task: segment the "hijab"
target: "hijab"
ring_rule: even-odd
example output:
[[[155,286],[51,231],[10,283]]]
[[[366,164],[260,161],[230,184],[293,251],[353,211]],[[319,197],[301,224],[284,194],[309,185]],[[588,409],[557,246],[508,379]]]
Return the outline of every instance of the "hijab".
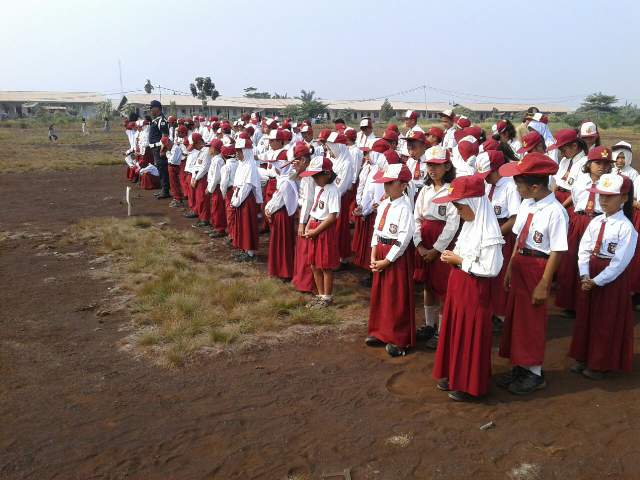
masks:
[[[485,194],[480,197],[473,197],[457,200],[456,203],[469,206],[474,213],[475,217],[474,221],[464,223],[456,244],[456,248],[461,258],[473,261],[479,258],[481,249],[494,245],[505,243],[502,233],[491,203]]]

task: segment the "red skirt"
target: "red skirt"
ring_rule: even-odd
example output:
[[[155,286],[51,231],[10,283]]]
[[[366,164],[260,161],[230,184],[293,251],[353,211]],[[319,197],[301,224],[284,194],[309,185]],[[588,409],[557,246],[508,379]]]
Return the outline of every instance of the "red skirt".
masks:
[[[402,347],[414,347],[416,342],[415,311],[413,285],[413,250],[410,245],[405,252],[383,271],[374,273],[372,282],[368,328],[368,336],[374,337],[383,342],[392,344]],[[376,247],[376,260],[381,260],[385,258],[392,246],[379,243]]]
[[[634,326],[628,268],[614,281],[602,287],[595,287],[589,292],[579,291],[577,305],[576,318],[574,326],[571,346],[569,355],[578,361],[586,363],[589,369],[600,371],[621,371],[630,372],[633,360]],[[594,278],[609,265],[609,260],[592,256],[590,262],[590,277]]]
[[[369,270],[371,257],[371,242],[374,229],[375,215],[370,214],[365,217],[361,216],[354,216],[354,232],[351,247],[351,249],[354,253],[353,264],[364,269]]]
[[[277,190],[277,179],[273,178],[269,178],[263,190],[263,205],[266,205],[271,199],[273,195]]]
[[[180,172],[181,166],[177,165],[169,164],[169,174],[170,190],[173,197],[175,201],[181,201],[183,197],[181,181],[180,176]]]
[[[559,308],[570,310],[575,310],[575,301],[577,289],[580,288],[578,279],[579,279],[577,263],[578,259],[578,251],[579,243],[586,229],[592,218],[586,215],[573,214],[570,217],[568,233],[568,250],[563,256],[557,271],[557,281],[556,304]]]
[[[283,279],[292,279],[294,271],[294,257],[296,236],[295,221],[295,216],[289,216],[286,207],[282,207],[271,216],[271,231],[269,240],[268,259],[268,275]]]
[[[562,204],[571,196],[571,192],[566,190],[555,190],[554,194],[557,200]]]
[[[292,278],[292,284],[297,291],[312,293],[315,287],[315,282],[312,271],[309,265],[308,260],[309,255],[308,251],[308,247],[310,240],[304,237],[296,236],[295,254],[294,263],[294,274]]]
[[[207,175],[206,175],[196,182],[196,186],[194,190],[195,204],[195,208],[194,212],[198,215],[198,219],[201,221],[209,221],[211,215],[210,211],[210,207],[211,203],[210,197],[206,190],[207,186]]]
[[[339,266],[340,260],[337,243],[338,230],[336,221],[331,226],[314,238],[309,240],[307,247],[308,258],[307,259],[308,264],[322,270],[331,270],[335,269]],[[321,222],[315,219],[310,219],[308,223],[308,228],[316,228]]]
[[[149,173],[145,173],[140,176],[140,188],[146,190],[151,190],[160,188],[160,180],[159,176],[155,176]]]
[[[232,239],[232,243],[233,247],[246,251],[257,251],[259,239],[258,236],[258,221],[257,217],[258,211],[258,207],[253,192],[251,192],[238,208],[232,207],[234,212],[234,218],[233,227],[234,231]]]
[[[426,284],[425,288],[432,292],[441,300],[445,298],[451,269],[450,265],[441,261],[439,257],[429,263],[425,262],[415,249],[415,262],[414,281]],[[430,220],[424,219],[420,226],[422,243],[425,248],[431,249],[444,229],[446,222],[437,220]]]
[[[233,188],[229,187],[227,190],[225,196],[225,204],[227,220],[227,231],[229,239],[233,239],[234,232],[235,228],[235,209],[231,205],[231,199],[233,195]]]
[[[456,268],[452,268],[447,288],[447,293],[442,313],[442,323],[440,329],[440,336],[434,362],[433,377],[437,379],[447,378],[451,390],[464,392],[476,396],[481,396],[488,393],[491,373],[492,324],[491,319],[492,309],[490,299],[491,279],[474,277]]]
[[[136,170],[135,167],[131,167],[127,165],[126,164],[126,169],[125,171],[127,180],[132,181],[132,182],[135,181],[136,174]]]
[[[349,259],[353,254],[351,246],[352,241],[351,238],[351,234],[349,218],[349,208],[354,195],[352,190],[348,190],[341,196],[340,213],[337,218],[338,242],[339,259]]]
[[[191,181],[192,175],[186,172],[185,178],[185,182],[187,186],[186,190],[183,191],[187,194],[186,195],[189,211],[190,210],[194,212],[197,213],[196,208],[195,189],[191,185]]]
[[[179,177],[180,183],[183,199],[188,197],[188,192],[190,187],[188,178],[189,174],[185,170],[186,163],[184,160],[180,165]]]
[[[628,265],[630,287],[631,291],[635,293],[640,293],[640,242],[638,242],[636,246],[636,251],[634,256],[629,266]],[[636,230],[636,231],[640,232],[640,210],[635,208],[634,207],[632,222]]]
[[[211,195],[210,210],[210,222],[212,227],[215,231],[224,232],[227,227],[227,215],[225,201],[219,187],[216,188]]]
[[[541,279],[548,259],[517,254],[512,260],[511,285],[508,296],[505,323],[499,351],[499,355],[506,358],[510,358],[512,365],[531,366],[542,365],[544,357],[547,323],[547,304],[536,305],[532,304],[532,295],[533,291]]]
[[[514,249],[516,241],[516,236],[510,231],[505,237],[504,235],[505,243],[502,248],[503,260],[502,267],[498,276],[491,279],[491,294],[493,314],[499,316],[505,316],[506,314],[508,295],[504,288],[504,279],[508,264]]]

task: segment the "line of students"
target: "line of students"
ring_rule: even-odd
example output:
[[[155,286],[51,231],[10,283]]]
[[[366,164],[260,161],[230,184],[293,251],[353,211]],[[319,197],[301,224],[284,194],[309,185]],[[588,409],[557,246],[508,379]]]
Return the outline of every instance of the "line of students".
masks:
[[[440,112],[443,128],[432,127],[425,133],[417,123],[418,113],[409,110],[405,116],[406,134],[400,135],[396,125],[389,125],[381,138],[374,137],[372,120],[363,118],[358,131],[337,120],[334,131],[323,129],[315,139],[312,124],[260,118],[256,113],[232,123],[217,118],[169,119],[171,137],[163,141],[163,150],[169,158],[173,208],[187,203],[185,216],[198,220],[194,227],[208,230],[211,237],[226,237],[238,261],[255,262],[260,232],[269,232],[268,275],[291,282],[298,291],[315,293],[307,308],[328,308],[333,302],[334,272],[349,263],[370,271],[371,300],[366,345],[383,346],[391,356],[402,356],[420,340],[437,351],[433,374],[439,388],[456,401],[472,400],[488,393],[491,371],[491,342],[494,329],[503,329],[499,354],[512,362],[514,368],[496,382],[514,394],[528,394],[546,386],[543,366],[549,297],[555,279],[558,285],[556,302],[576,318],[570,354],[577,362],[571,370],[592,379],[602,379],[608,371],[630,371],[633,346],[631,292],[640,292],[636,229],[640,226],[640,216],[633,186],[639,177],[631,165],[631,145],[620,141],[613,150],[599,145],[597,127],[589,121],[578,131],[567,129],[552,135],[542,114],[533,112],[525,118],[526,133],[518,140],[515,127],[506,119],[493,126],[493,137],[487,140],[483,130],[449,111]],[[416,329],[414,284],[424,284],[424,325]],[[145,158],[135,134],[128,161],[128,178],[132,179],[130,161],[133,154]]]

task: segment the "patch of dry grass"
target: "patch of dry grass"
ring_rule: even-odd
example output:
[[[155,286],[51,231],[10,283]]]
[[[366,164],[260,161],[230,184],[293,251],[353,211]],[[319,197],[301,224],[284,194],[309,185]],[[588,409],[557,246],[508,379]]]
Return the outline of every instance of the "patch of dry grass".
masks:
[[[82,242],[93,247],[98,255],[109,255],[114,261],[116,280],[136,297],[131,306],[134,323],[139,329],[136,339],[137,346],[144,351],[159,353],[163,364],[170,366],[182,366],[191,355],[205,347],[227,345],[241,341],[251,335],[278,332],[294,325],[329,325],[338,322],[334,309],[310,310],[304,308],[305,297],[278,280],[267,277],[252,266],[217,263],[215,258],[209,257],[200,237],[192,232],[160,227],[148,218],[119,219],[115,218],[102,218],[83,221],[69,231],[68,242]]]

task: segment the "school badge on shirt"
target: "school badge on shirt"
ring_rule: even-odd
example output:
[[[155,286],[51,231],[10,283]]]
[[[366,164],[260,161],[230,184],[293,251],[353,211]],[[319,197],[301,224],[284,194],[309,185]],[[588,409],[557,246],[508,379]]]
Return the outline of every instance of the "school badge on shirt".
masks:
[[[394,224],[390,224],[389,226],[389,230],[391,234],[397,234],[398,228],[398,226]]]
[[[497,205],[495,205],[494,208],[494,212],[497,216],[501,214],[501,206]]]
[[[445,216],[446,214],[446,205],[439,205],[438,208],[438,215],[441,216]]]
[[[324,209],[324,205],[325,205],[324,201],[320,201],[318,205],[319,210],[320,209]]]
[[[614,242],[610,243],[609,242],[607,249],[608,253],[615,255],[615,252],[617,247],[617,243],[612,243]]]
[[[341,177],[340,179],[339,177],[335,179],[335,182],[338,186],[341,182]]]
[[[541,232],[535,231],[533,235],[533,241],[536,243],[541,244],[543,240],[543,235]]]

